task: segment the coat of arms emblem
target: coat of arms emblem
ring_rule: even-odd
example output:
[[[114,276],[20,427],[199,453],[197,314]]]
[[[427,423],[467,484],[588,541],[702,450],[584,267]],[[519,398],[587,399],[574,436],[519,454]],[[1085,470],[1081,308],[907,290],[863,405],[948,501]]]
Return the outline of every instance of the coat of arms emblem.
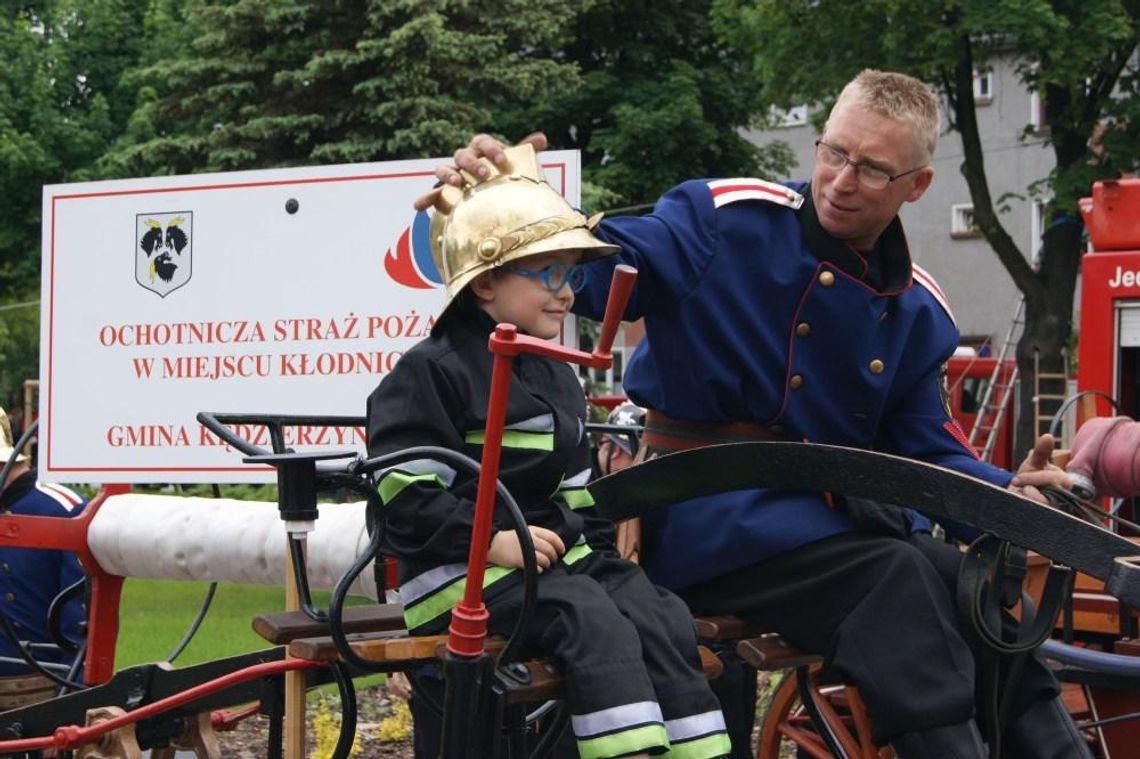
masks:
[[[192,265],[192,211],[140,214],[136,218],[136,236],[135,269],[136,281],[143,287],[163,297],[186,284],[191,279]]]

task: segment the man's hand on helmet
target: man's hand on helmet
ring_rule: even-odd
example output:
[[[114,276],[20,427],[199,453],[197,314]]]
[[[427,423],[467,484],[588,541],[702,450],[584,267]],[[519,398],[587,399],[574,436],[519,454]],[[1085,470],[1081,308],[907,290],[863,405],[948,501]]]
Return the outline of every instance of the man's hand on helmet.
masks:
[[[467,146],[456,151],[454,155],[454,164],[438,166],[434,173],[441,185],[415,200],[414,206],[417,211],[426,210],[434,205],[443,185],[448,185],[463,188],[465,181],[459,171],[463,170],[482,179],[487,179],[488,169],[478,159],[485,157],[502,170],[507,164],[507,158],[504,152],[505,147],[498,139],[486,134],[476,134]],[[518,144],[531,143],[537,152],[543,150],[549,145],[546,136],[540,132],[535,132],[521,139]]]

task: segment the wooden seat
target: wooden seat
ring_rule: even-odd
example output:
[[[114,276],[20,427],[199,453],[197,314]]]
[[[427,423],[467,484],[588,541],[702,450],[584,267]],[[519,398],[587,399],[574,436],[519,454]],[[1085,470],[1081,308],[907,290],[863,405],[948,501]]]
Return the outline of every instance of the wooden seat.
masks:
[[[699,638],[715,641],[730,641],[759,636],[771,632],[762,626],[747,622],[741,618],[731,615],[718,615],[706,616],[702,615],[694,618],[694,627]]]
[[[299,638],[310,638],[329,634],[327,623],[314,620],[302,611],[293,611],[259,615],[252,620],[252,627],[263,639],[275,645],[285,645]],[[403,606],[398,604],[374,604],[344,608],[342,618],[345,634],[404,630]]]
[[[354,653],[363,659],[379,663],[390,663],[392,672],[407,669],[417,664],[442,660],[446,652],[447,635],[423,636],[409,636],[404,625],[402,606],[395,603],[345,608],[343,618],[346,637]],[[333,662],[341,658],[329,633],[327,623],[314,620],[301,610],[256,616],[252,623],[255,631],[271,644],[288,646],[288,654],[293,657],[312,661]],[[559,668],[552,661],[540,659],[515,663],[512,667],[516,675],[508,684],[508,703],[555,699],[560,697],[562,678]],[[699,646],[702,669],[708,679],[716,679],[723,673],[723,662],[707,647]],[[488,638],[484,651],[497,658],[505,642],[499,638]]]
[[[699,638],[719,642],[736,642],[735,649],[737,656],[759,671],[777,671],[822,662],[821,656],[800,651],[776,634],[755,623],[751,623],[732,615],[714,615],[694,617],[694,626]]]
[[[349,645],[356,655],[371,662],[390,663],[394,672],[416,664],[443,660],[446,654],[447,635],[408,636],[404,630],[348,634]],[[521,702],[560,698],[562,683],[560,668],[550,660],[539,659],[512,664],[516,677],[508,685],[508,702]],[[308,660],[330,662],[339,660],[340,656],[331,637],[319,637],[295,639],[288,646],[289,656]],[[702,667],[707,678],[715,679],[723,673],[723,662],[705,646],[698,646]],[[505,644],[501,638],[488,638],[484,650],[493,657],[497,657]]]
[[[823,662],[822,656],[801,651],[792,646],[774,632],[765,635],[744,639],[738,642],[735,653],[742,659],[759,671],[775,671],[795,668]]]

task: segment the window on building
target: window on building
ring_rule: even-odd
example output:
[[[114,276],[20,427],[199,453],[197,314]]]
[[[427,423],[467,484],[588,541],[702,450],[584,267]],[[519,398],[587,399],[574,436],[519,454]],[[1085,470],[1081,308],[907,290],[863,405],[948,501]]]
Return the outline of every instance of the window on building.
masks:
[[[808,108],[806,104],[801,105],[797,105],[787,109],[775,108],[771,109],[771,119],[774,126],[778,128],[783,128],[803,126],[808,123]]]
[[[626,350],[626,346],[616,340],[612,349],[613,363],[609,369],[594,369],[592,376],[593,381],[605,388],[605,392],[616,394],[622,392],[622,381]]]
[[[1036,91],[1030,92],[1030,105],[1029,124],[1032,130],[1036,132],[1040,132],[1048,129],[1045,113],[1044,102],[1044,97]]]
[[[955,239],[968,239],[977,238],[982,236],[981,230],[976,225],[972,204],[952,204],[951,237]]]
[[[992,102],[993,98],[993,71],[987,71],[985,72],[976,72],[973,78],[973,92],[975,103],[981,105],[986,105]]]

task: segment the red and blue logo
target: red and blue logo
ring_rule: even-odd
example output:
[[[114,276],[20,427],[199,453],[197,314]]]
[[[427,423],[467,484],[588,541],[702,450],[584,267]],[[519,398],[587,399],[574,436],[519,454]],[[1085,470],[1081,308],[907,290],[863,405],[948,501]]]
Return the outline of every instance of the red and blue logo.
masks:
[[[443,285],[443,279],[435,264],[431,254],[429,235],[430,216],[426,211],[418,211],[410,226],[404,230],[394,246],[388,249],[384,258],[384,269],[392,280],[406,287],[418,289],[431,289]]]

